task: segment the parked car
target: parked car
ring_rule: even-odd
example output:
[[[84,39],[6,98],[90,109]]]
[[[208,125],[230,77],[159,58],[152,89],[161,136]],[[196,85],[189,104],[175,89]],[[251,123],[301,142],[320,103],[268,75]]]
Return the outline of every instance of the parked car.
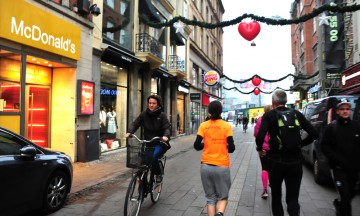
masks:
[[[63,153],[49,150],[40,147],[23,137],[4,128],[0,127],[0,206],[0,215],[18,215],[34,211],[37,211],[48,214],[56,211],[63,206],[71,187],[72,183],[73,169],[70,157]]]
[[[310,102],[304,107],[303,112],[304,115],[316,129],[319,134],[319,138],[309,145],[302,148],[302,154],[306,162],[308,162],[312,167],[313,171],[314,179],[316,183],[320,184],[331,181],[330,169],[328,165],[327,159],[322,152],[320,145],[324,131],[327,125],[336,119],[336,106],[339,102],[341,98],[347,98],[352,104],[352,113],[350,118],[354,120],[359,120],[360,99],[359,101],[360,95],[339,95],[335,96],[331,96],[313,101]]]

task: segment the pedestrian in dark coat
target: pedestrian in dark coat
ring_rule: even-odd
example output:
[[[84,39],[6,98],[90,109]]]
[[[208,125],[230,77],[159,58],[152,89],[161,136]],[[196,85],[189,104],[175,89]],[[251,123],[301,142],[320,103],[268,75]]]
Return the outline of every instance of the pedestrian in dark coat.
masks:
[[[285,182],[286,190],[286,196],[287,210],[290,216],[300,216],[299,194],[303,172],[302,167],[302,159],[301,148],[291,153],[285,153],[278,149],[279,141],[278,111],[284,111],[290,109],[284,106],[287,102],[287,96],[285,91],[281,90],[276,90],[272,95],[272,104],[273,110],[268,111],[263,115],[261,125],[258,133],[256,139],[257,150],[260,156],[260,157],[268,153],[269,167],[269,179],[271,187],[272,207],[273,216],[284,216],[284,212],[282,204],[282,183]],[[293,110],[293,111],[297,117],[300,127],[306,131],[309,135],[302,141],[299,132],[298,137],[290,137],[293,139],[301,140],[301,147],[309,144],[318,137],[318,135],[315,129],[298,110]],[[263,144],[266,133],[269,133],[270,137],[269,143],[270,147],[270,151],[263,151]]]
[[[350,119],[351,109],[351,103],[344,97],[337,106],[336,112],[339,117],[326,127],[321,145],[322,150],[328,160],[331,169],[333,180],[338,192],[339,198],[335,199],[333,203],[336,210],[336,215],[347,216],[351,216],[351,202],[356,193],[355,189],[360,169],[360,159],[359,155],[360,149],[360,124]]]

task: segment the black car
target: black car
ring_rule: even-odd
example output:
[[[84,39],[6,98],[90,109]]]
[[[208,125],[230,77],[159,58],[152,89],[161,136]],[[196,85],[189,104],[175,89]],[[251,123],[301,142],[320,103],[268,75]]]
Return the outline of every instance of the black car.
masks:
[[[337,116],[336,111],[336,106],[342,98],[347,98],[352,104],[352,113],[350,118],[358,121],[360,118],[360,95],[339,95],[335,96],[331,96],[309,102],[303,109],[303,114],[317,130],[319,134],[319,138],[309,145],[302,148],[302,154],[306,162],[307,162],[311,165],[313,169],[314,179],[316,183],[321,184],[327,182],[331,180],[330,170],[327,159],[321,150],[320,143],[321,145],[322,136],[327,125],[328,124],[335,120]]]
[[[60,209],[63,205],[71,188],[73,171],[72,167],[71,158],[65,154],[60,152],[51,151],[40,147],[23,137],[4,128],[0,127],[0,215],[18,215],[34,211],[48,214]]]

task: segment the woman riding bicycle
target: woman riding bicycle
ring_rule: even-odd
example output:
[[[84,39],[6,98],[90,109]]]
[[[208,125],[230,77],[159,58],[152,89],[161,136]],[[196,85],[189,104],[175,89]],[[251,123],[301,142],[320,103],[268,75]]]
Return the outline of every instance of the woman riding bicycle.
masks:
[[[153,144],[155,148],[154,150],[152,167],[152,171],[156,176],[156,181],[160,183],[162,180],[162,175],[160,167],[157,159],[161,157],[167,150],[171,148],[169,143],[170,135],[170,123],[166,115],[162,110],[162,98],[158,95],[150,95],[147,99],[147,109],[140,114],[130,126],[128,133],[124,136],[128,139],[129,135],[135,133],[139,127],[143,127],[144,131],[144,137],[146,140],[150,140],[154,137],[162,137],[162,139],[167,145],[160,143]]]

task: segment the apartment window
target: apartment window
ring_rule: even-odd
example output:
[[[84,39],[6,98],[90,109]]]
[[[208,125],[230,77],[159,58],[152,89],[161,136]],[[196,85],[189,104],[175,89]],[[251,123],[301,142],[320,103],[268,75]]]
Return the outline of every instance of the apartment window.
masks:
[[[206,52],[208,55],[209,57],[209,38],[210,37],[206,36]]]
[[[201,29],[200,37],[199,44],[200,49],[204,48],[203,47],[203,40],[202,42],[203,36],[203,29]]]
[[[126,9],[128,5],[128,3],[123,1],[121,1],[120,4],[120,14],[123,15],[124,15]]]
[[[304,31],[305,30],[301,29],[300,34],[300,41],[302,45],[304,41]]]
[[[120,31],[120,35],[119,42],[121,45],[124,45],[125,41],[126,34],[125,30],[121,29]]]
[[[188,18],[189,14],[188,13],[188,2],[185,0],[183,2],[183,16],[186,18]]]
[[[206,15],[205,19],[207,23],[208,22],[209,12],[208,7],[206,7],[206,12],[205,17]]]
[[[110,8],[114,9],[114,0],[106,0],[106,3]]]
[[[314,17],[313,20],[313,32],[314,34],[317,30],[317,17]]]
[[[194,24],[192,33],[193,39],[195,42],[196,44],[197,38],[197,25],[196,27]],[[196,22],[197,20],[194,16],[193,20]]]
[[[299,5],[299,9],[300,13],[301,13],[303,9],[303,5],[302,0],[300,0]]]
[[[317,46],[314,46],[313,51],[313,57],[314,61],[313,59],[314,64],[313,67],[314,67],[313,72],[315,72],[319,71],[319,64],[318,59]]]
[[[201,14],[203,13],[202,9],[203,11],[203,0],[200,0],[200,9],[199,7],[200,11],[200,15]]]
[[[300,58],[300,74],[305,74],[305,58],[303,53]]]
[[[106,35],[109,39],[114,40],[114,33],[110,32],[107,32]],[[114,27],[114,23],[110,21],[107,21],[107,28],[113,28]]]
[[[214,61],[215,60],[213,55],[214,53],[214,46],[213,42],[211,42],[210,51],[209,55],[210,59]]]

